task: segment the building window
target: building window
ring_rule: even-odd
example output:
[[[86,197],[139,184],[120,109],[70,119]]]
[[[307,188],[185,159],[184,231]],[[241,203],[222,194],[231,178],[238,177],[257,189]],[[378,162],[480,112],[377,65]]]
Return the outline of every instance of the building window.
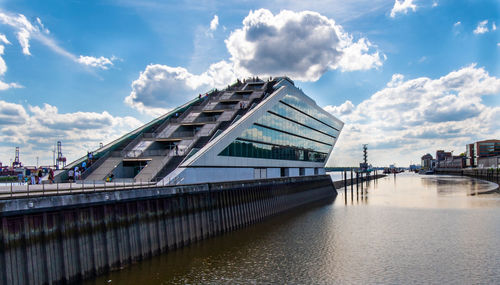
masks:
[[[267,178],[267,169],[265,168],[254,168],[254,179],[263,179]]]

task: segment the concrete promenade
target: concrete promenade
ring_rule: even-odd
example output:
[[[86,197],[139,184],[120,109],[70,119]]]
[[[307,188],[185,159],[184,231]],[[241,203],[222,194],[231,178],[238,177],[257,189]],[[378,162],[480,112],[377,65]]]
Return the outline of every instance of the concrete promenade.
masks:
[[[116,191],[130,189],[146,188],[156,187],[158,183],[154,182],[114,182],[92,181],[79,181],[72,183],[60,183],[48,184],[48,183],[32,185],[26,184],[13,183],[0,185],[0,199],[30,197],[55,195],[68,194],[83,193],[103,191]],[[159,186],[173,186],[168,184],[160,184]]]

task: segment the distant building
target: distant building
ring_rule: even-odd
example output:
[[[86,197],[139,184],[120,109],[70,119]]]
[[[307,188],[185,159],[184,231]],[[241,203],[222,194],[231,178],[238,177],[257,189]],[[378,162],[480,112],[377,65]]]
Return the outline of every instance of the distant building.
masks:
[[[431,154],[427,153],[427,154],[421,157],[421,165],[424,170],[428,170],[433,168],[433,160],[434,160]]]
[[[446,152],[443,150],[437,150],[436,153],[436,161],[443,161],[447,158],[453,157],[452,156],[452,152]]]
[[[492,139],[490,140],[478,141],[474,143],[466,145],[466,167],[491,167],[486,165],[490,165],[489,159],[488,161],[483,158],[489,158],[493,157],[500,156],[500,140]],[[497,161],[495,159],[494,159],[490,161]]]
[[[466,167],[466,157],[464,156],[453,156],[449,157],[446,157],[444,161],[440,161],[438,167],[441,168],[462,168]]]
[[[475,167],[477,164],[475,160],[474,149],[474,143],[470,144],[467,144],[466,147],[466,167]]]
[[[412,171],[418,170],[420,168],[416,165],[412,164],[410,165],[409,166],[409,170]]]
[[[443,150],[437,150],[436,153],[436,164],[438,168],[443,167],[445,160],[453,158],[452,157],[452,152],[446,152]]]
[[[500,156],[493,156],[491,157],[480,157],[476,160],[478,160],[478,164],[477,167],[480,168],[500,168]]]

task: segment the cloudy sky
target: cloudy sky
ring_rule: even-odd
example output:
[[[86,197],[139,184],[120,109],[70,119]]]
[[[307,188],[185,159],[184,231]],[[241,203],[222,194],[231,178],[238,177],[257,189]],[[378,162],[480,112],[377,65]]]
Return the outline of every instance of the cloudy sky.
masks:
[[[0,161],[7,165],[13,159],[15,147],[20,146],[22,163],[34,165],[38,156],[41,165],[51,164],[54,143],[61,139],[65,156],[72,160],[123,134],[197,95],[214,87],[222,87],[238,78],[250,75],[270,76],[287,75],[322,107],[346,122],[329,165],[356,165],[361,159],[361,145],[369,144],[369,160],[375,165],[397,164],[403,166],[419,161],[421,155],[440,149],[453,150],[456,155],[466,150],[464,144],[478,140],[500,137],[500,29],[500,3],[496,0],[399,0],[239,1],[158,1],[153,0],[53,1],[0,0]]]

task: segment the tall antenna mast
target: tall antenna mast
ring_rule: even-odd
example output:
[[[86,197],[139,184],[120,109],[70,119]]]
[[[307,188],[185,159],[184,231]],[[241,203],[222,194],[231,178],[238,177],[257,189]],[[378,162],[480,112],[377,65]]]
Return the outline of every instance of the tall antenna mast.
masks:
[[[367,144],[363,144],[363,155],[364,163],[367,164]]]

